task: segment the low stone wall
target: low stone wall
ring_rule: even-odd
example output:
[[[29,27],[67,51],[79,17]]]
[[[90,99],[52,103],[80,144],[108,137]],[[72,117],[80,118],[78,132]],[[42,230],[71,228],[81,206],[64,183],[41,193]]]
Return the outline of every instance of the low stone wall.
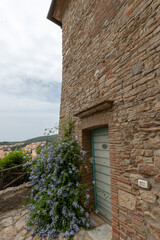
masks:
[[[0,216],[5,212],[19,207],[20,203],[21,205],[22,203],[30,189],[31,189],[32,185],[33,184],[25,183],[27,184],[23,184],[16,187],[11,187],[0,191]]]

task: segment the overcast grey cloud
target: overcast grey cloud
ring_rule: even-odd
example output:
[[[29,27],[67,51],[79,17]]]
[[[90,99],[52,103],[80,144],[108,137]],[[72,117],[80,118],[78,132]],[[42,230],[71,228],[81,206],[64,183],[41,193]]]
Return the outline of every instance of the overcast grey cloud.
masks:
[[[0,141],[12,141],[23,140],[41,135],[43,135],[45,128],[53,127],[59,118],[59,111],[60,97],[62,64],[61,47],[61,29],[50,21],[46,19],[47,14],[50,6],[51,0],[0,0]]]

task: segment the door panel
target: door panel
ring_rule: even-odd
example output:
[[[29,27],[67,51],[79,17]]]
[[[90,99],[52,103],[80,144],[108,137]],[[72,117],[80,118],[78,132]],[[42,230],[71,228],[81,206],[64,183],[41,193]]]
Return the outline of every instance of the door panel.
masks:
[[[109,158],[109,151],[105,150],[95,150],[97,149],[94,150],[95,156],[96,157]]]
[[[103,191],[109,194],[111,193],[110,188],[110,184],[107,184],[102,182],[97,179],[96,180],[96,187],[100,189],[102,193]]]
[[[110,170],[109,149],[108,128],[102,128],[94,130],[93,130],[91,134],[92,148],[92,155],[94,160],[93,165],[93,171],[95,183],[94,191],[95,193],[95,206],[98,211],[110,222],[111,222],[112,215],[111,206],[111,191]]]
[[[102,166],[98,164],[95,164],[96,171],[99,173],[101,173],[105,174],[110,175],[110,168],[106,166]]]
[[[94,143],[94,148],[95,150],[108,151],[108,144],[104,144],[103,142],[99,143]],[[103,144],[104,146],[107,148],[103,148]]]
[[[102,205],[98,203],[97,206],[97,208],[101,214],[102,215],[110,222],[112,221],[112,216],[111,212],[107,211]]]
[[[106,136],[95,136],[94,138],[94,142],[97,143],[101,143],[105,142],[108,143],[108,138],[107,140]]]
[[[110,181],[110,175],[105,174],[101,173],[100,173],[96,171],[96,179],[100,181],[106,185],[106,186],[109,185]]]
[[[101,190],[97,188],[97,199],[99,197],[105,200],[106,202],[111,203],[111,199],[108,197],[109,195],[107,192],[103,191],[98,191]]]
[[[108,158],[94,157],[95,164],[103,166],[110,167],[110,165],[109,158]]]

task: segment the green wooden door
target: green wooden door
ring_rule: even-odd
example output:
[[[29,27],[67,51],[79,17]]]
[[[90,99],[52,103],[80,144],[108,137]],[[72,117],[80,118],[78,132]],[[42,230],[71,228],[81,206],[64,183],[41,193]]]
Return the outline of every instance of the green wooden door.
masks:
[[[104,128],[100,128],[92,131],[91,134],[92,151],[93,161],[93,173],[95,184],[94,190],[95,196],[95,207],[99,212],[102,216],[103,215],[110,223],[112,218],[111,203],[111,191],[110,170],[109,149],[108,128],[106,127]]]

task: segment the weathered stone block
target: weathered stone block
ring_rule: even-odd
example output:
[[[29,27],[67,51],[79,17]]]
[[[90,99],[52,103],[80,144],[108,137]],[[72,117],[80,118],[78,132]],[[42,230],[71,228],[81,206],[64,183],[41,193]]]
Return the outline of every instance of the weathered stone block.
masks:
[[[153,211],[152,211],[154,215],[159,217],[160,219],[160,208],[158,207],[153,208]]]
[[[0,240],[14,239],[14,237],[15,237],[17,233],[16,229],[12,226],[10,226],[2,230],[0,237]]]
[[[121,190],[119,190],[118,193],[118,201],[119,205],[126,208],[130,210],[134,210],[136,205],[136,197],[134,195]]]
[[[26,240],[27,231],[24,229],[19,233],[18,233],[14,239],[15,240],[24,240],[25,239]],[[31,239],[32,239],[32,238],[31,237]]]
[[[140,73],[141,72],[142,72],[144,64],[142,63],[144,62],[139,62],[135,64],[136,65],[131,66],[131,71],[133,75],[136,75]]]
[[[154,154],[155,156],[159,156],[160,158],[160,149],[156,150],[155,149]]]
[[[26,216],[24,216],[18,220],[15,225],[15,226],[18,231],[22,230],[26,222],[25,220]]]
[[[157,102],[155,106],[156,111],[159,111],[160,109],[160,102]]]
[[[155,202],[157,197],[155,196],[157,195],[153,195],[155,194],[151,191],[140,190],[140,193],[141,199],[145,201],[146,202],[150,203],[154,203]]]
[[[1,222],[0,220],[0,229],[7,227],[11,225],[12,225],[12,218],[10,217],[5,219],[4,218]]]
[[[139,173],[145,175],[149,176],[153,176],[157,174],[158,173],[158,169],[153,165],[145,164],[140,164],[139,167]]]
[[[160,172],[154,179],[156,183],[160,183]]]
[[[140,156],[144,156],[145,150],[143,149],[142,148],[139,152]]]
[[[152,157],[153,155],[153,151],[151,150],[146,150],[145,153],[145,157]]]

